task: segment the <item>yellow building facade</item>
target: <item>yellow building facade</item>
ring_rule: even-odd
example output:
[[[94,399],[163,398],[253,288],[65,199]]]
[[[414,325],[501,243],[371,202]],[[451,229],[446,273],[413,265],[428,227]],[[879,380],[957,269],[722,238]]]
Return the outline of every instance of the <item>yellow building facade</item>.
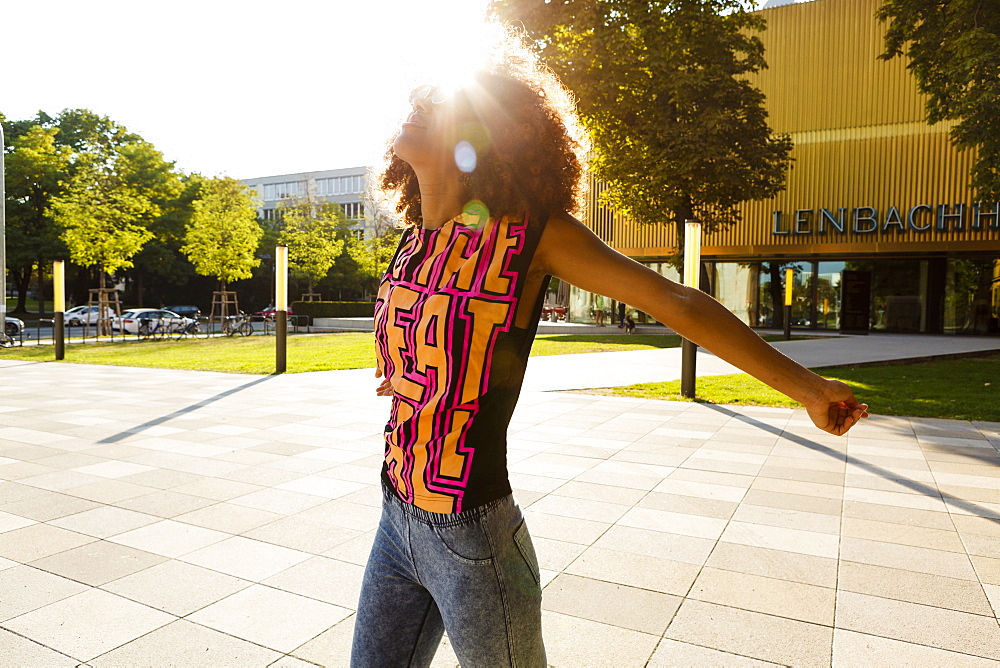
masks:
[[[708,290],[753,327],[776,325],[774,294],[786,266],[796,269],[792,326],[801,328],[1000,335],[1000,203],[978,201],[969,187],[972,152],[958,152],[949,141],[950,124],[927,125],[923,101],[904,58],[882,61],[884,27],[874,16],[880,0],[814,0],[762,10],[768,28],[762,35],[769,67],[752,79],[764,93],[773,130],[792,136],[794,161],[784,190],[773,199],[744,203],[741,223],[702,238]],[[640,226],[597,205],[600,185],[594,184],[586,221],[610,246],[673,277],[663,261],[675,248],[673,225]],[[574,291],[571,311],[583,316],[588,297]]]

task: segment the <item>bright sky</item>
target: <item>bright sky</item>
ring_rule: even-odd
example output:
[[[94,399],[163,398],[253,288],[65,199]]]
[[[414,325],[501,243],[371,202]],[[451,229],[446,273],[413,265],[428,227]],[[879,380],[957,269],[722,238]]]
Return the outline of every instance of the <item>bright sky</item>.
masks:
[[[50,0],[5,3],[0,26],[0,60],[5,74],[0,83],[0,111],[13,120],[34,117],[38,109],[54,115],[65,108],[87,108],[112,118],[151,142],[184,171],[245,178],[365,165],[377,159],[405,110],[407,94],[415,85],[472,64],[487,40],[479,31],[486,0],[241,0],[168,0],[162,3],[131,0]]]

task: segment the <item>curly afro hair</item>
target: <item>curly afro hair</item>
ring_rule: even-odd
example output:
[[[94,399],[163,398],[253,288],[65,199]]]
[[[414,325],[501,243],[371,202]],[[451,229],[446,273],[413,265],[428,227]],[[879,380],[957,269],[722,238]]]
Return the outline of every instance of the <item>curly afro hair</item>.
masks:
[[[574,99],[551,71],[538,63],[517,35],[508,30],[497,51],[500,57],[486,70],[475,73],[472,83],[455,91],[454,98],[459,119],[455,142],[468,141],[476,150],[475,168],[462,177],[467,201],[479,200],[494,220],[509,215],[569,213],[579,214],[582,209],[584,181],[582,177],[587,147],[584,132],[577,116]],[[377,180],[376,197],[394,208],[402,217],[403,227],[419,227],[422,223],[420,191],[416,175],[412,167],[393,153],[394,136],[389,141],[384,170]]]

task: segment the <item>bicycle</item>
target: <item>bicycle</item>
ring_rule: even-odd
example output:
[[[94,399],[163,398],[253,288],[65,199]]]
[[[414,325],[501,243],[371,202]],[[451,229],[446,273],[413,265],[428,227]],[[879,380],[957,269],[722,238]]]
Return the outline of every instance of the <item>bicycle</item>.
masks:
[[[241,311],[238,315],[230,316],[223,321],[222,333],[231,337],[237,334],[244,336],[249,336],[254,333],[250,315]]]
[[[167,327],[160,318],[140,318],[137,334],[141,339],[161,339],[167,332]]]
[[[187,323],[172,323],[169,327],[169,333],[173,335],[176,340],[190,336],[196,336],[200,331],[199,324],[195,321]]]

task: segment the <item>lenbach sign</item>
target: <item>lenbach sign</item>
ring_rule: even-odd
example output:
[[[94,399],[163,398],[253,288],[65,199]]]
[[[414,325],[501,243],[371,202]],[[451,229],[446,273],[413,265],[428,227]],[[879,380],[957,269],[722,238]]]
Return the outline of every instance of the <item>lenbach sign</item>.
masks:
[[[845,235],[852,234],[859,235],[903,233],[925,233],[933,229],[938,232],[956,232],[988,230],[996,232],[1000,238],[1000,202],[986,203],[976,202],[968,206],[964,204],[918,204],[907,209],[891,206],[882,213],[875,207],[867,206],[832,209],[799,209],[792,212],[773,211],[771,234],[779,236],[823,236],[828,234]]]

